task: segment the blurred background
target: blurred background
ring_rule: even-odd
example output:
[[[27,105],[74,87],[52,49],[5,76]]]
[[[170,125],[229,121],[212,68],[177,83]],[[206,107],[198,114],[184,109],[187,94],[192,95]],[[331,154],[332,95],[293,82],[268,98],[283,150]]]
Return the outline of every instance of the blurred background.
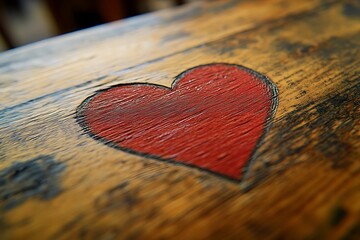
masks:
[[[134,16],[145,13],[188,3],[197,0],[0,0],[0,51],[2,51],[20,46],[58,35],[121,19]]]

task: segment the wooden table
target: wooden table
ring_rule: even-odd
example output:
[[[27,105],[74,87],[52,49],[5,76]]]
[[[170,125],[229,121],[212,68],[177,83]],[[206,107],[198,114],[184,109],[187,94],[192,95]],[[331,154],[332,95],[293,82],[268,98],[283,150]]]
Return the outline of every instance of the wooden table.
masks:
[[[314,0],[230,1],[201,2],[105,25],[47,40],[0,54],[0,239],[360,239],[360,78],[360,1]],[[229,127],[233,122],[228,119],[215,127],[213,120],[230,116],[227,107],[231,105],[234,121],[243,116],[237,110],[235,92],[243,87],[241,80],[255,81],[266,89],[272,89],[272,96],[259,93],[270,114],[259,125],[265,134],[257,135],[257,145],[251,147],[252,154],[236,163],[241,172],[234,174],[230,165],[225,170],[196,160],[228,143],[230,148],[217,161],[240,149],[232,139],[243,139],[247,131]],[[172,113],[160,109],[175,109],[182,116],[186,104],[181,102],[192,94],[192,90],[175,95],[176,89],[194,79],[211,92],[195,105],[210,115],[209,109],[222,110],[213,118],[208,116],[201,124],[204,128],[212,127],[207,137],[189,133],[186,137],[193,137],[194,145],[188,160],[179,157],[183,143],[190,149],[189,141],[176,143],[177,135],[159,134],[167,125],[157,117]],[[120,102],[128,109],[123,120],[108,122],[110,130],[128,120],[128,136],[120,127],[115,130],[124,135],[120,140],[105,129],[96,130],[96,125],[107,120],[98,113]],[[145,89],[142,97],[162,101],[161,107],[153,107],[143,116],[137,103],[142,98],[137,95],[130,102],[121,96],[132,93],[135,86]],[[176,123],[172,128],[200,130],[197,119],[185,109],[185,120],[193,123],[186,126]],[[245,76],[236,82],[224,82],[214,90],[213,81],[225,81],[225,74]],[[158,128],[156,138],[149,137],[155,127],[145,129],[154,118],[163,128]],[[251,105],[240,109],[251,112],[260,103],[254,103],[249,93]],[[154,95],[156,91],[174,97],[167,101]],[[141,151],[149,145],[131,142],[144,140],[146,135],[151,149]],[[110,91],[115,91],[110,99],[102,101]],[[201,73],[216,80],[207,82]],[[216,136],[216,127],[223,135]],[[202,144],[212,142],[211,148]],[[218,137],[218,147],[213,143]],[[170,151],[166,156],[160,151]]]

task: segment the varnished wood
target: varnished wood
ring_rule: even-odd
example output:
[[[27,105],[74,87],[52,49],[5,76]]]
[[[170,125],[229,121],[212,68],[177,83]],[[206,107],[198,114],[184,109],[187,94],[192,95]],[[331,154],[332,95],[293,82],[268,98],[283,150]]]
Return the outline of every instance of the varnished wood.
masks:
[[[167,238],[190,239],[355,239],[360,238],[360,130],[359,117],[360,7],[358,1],[290,1],[286,0],[260,1],[229,1],[197,3],[106,25],[37,43],[0,54],[0,239],[160,239]],[[193,67],[216,62],[245,66],[269,77],[279,89],[278,106],[272,125],[257,152],[255,160],[240,183],[227,180],[206,172],[124,152],[110,147],[88,136],[76,120],[76,109],[84,100],[95,92],[118,84],[137,83],[150,83],[170,87],[175,77],[182,72]]]

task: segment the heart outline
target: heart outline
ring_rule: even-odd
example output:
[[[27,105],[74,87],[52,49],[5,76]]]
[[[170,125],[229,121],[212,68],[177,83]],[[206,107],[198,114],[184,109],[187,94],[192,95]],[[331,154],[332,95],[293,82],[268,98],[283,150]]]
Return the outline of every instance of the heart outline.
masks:
[[[237,183],[241,183],[246,179],[257,156],[258,149],[262,144],[272,125],[278,105],[278,101],[279,91],[275,83],[268,77],[251,69],[241,65],[228,63],[209,63],[196,66],[188,69],[175,76],[173,81],[170,87],[154,83],[141,82],[125,83],[116,84],[96,91],[90,96],[83,100],[80,105],[76,109],[76,114],[75,118],[77,122],[81,127],[85,133],[95,140],[100,142],[105,145],[110,147],[127,153],[136,155],[147,159],[169,163],[174,165],[187,167],[196,169],[206,173]],[[258,139],[247,161],[239,174],[241,174],[239,179],[235,179],[226,175],[204,168],[200,167],[195,164],[180,162],[179,160],[168,158],[163,158],[159,156],[148,153],[137,151],[130,148],[122,147],[110,140],[107,140],[103,137],[99,136],[95,133],[91,132],[87,124],[83,113],[86,109],[87,105],[95,96],[111,89],[123,86],[132,86],[136,85],[141,86],[153,86],[172,91],[178,81],[180,81],[184,75],[197,68],[214,65],[220,65],[233,66],[249,73],[264,82],[268,86],[271,91],[271,103],[264,125],[265,126],[261,135]]]

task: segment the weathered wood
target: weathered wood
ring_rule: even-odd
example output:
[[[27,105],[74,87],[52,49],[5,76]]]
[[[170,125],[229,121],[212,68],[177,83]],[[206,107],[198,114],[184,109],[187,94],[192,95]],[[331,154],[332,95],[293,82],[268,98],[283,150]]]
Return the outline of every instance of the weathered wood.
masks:
[[[356,239],[360,237],[360,100],[359,66],[360,62],[360,6],[358,1],[228,1],[199,3],[115,23],[49,40],[0,54],[0,239],[151,239],[168,238],[191,239],[265,239]],[[253,163],[247,167],[240,183],[228,180],[208,172],[118,150],[90,137],[78,123],[77,110],[81,103],[96,92],[120,84],[146,83],[170,87],[176,76],[190,68],[210,63],[226,63],[244,66],[269,77],[279,90],[278,105],[271,127],[256,152]]]

